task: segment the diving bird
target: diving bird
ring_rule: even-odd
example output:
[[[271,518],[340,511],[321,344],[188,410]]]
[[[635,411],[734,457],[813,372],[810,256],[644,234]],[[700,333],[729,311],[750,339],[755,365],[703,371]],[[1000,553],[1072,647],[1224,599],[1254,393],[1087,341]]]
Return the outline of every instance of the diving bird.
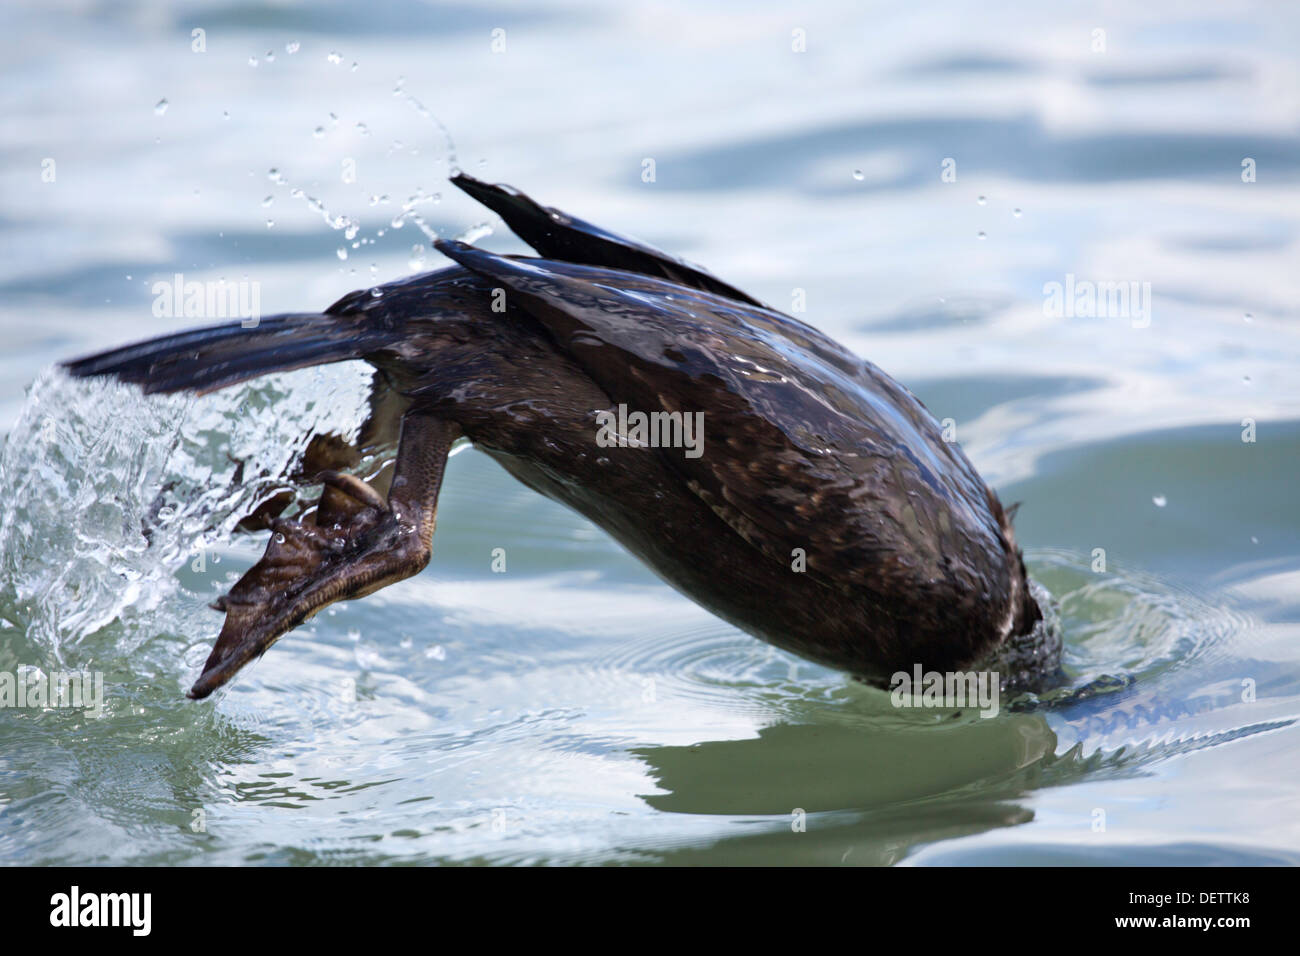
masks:
[[[917,398],[882,371],[810,326],[774,310],[696,266],[496,185],[458,174],[452,182],[500,216],[538,257],[499,255],[458,241],[436,241],[453,266],[349,294],[320,313],[295,313],[171,334],[65,363],[72,376],[114,376],[152,393],[207,393],[270,373],[347,360],[363,360],[375,368],[368,419],[353,445],[314,443],[299,474],[324,486],[318,504],[293,520],[275,515],[289,503],[281,499],[260,516],[272,529],[264,554],[214,606],[226,615],[219,636],[189,696],[206,698],[281,636],[333,602],[360,597],[420,572],[430,561],[440,485],[452,443],[463,435],[527,486],[586,515],[674,587],[719,617],[773,645],[879,685],[898,671],[999,668],[1005,685],[1030,684],[1056,669],[1060,642],[1046,633],[1007,511]],[[397,439],[394,466],[368,482],[351,472],[363,450]]]

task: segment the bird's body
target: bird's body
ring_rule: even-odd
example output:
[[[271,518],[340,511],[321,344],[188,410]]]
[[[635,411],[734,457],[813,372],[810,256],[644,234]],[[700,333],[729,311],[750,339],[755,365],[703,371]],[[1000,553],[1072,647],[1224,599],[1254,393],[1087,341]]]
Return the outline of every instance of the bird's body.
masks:
[[[323,472],[326,491],[312,520],[278,521],[266,555],[221,602],[227,624],[192,695],[203,697],[286,631],[331,601],[364,594],[420,570],[427,561],[442,467],[452,440],[465,435],[524,484],[585,514],[675,587],[721,617],[780,648],[877,682],[897,671],[967,669],[1031,634],[1040,618],[1006,513],[960,450],[908,390],[816,330],[761,304],[695,267],[537,204],[516,192],[459,176],[456,184],[494,208],[543,258],[506,258],[458,243],[438,243],[456,266],[347,296],[322,314],[265,319],[255,330],[228,326],[173,336],[69,364],[74,375],[113,374],[153,391],[212,390],[272,371],[361,357],[378,369],[369,438],[392,437],[400,420],[401,441],[388,495],[346,474]],[[1013,678],[1033,679],[1056,663],[1032,652]],[[651,427],[619,434],[629,420]]]

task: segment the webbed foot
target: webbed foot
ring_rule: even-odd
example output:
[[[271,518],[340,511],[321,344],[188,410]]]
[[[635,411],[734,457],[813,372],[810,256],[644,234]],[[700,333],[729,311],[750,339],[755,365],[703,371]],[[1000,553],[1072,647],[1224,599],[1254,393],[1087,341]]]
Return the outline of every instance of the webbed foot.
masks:
[[[387,499],[356,476],[327,471],[318,476],[326,485],[315,513],[304,520],[275,519],[265,554],[213,607],[226,613],[224,625],[200,676],[187,695],[200,700],[231,679],[243,666],[263,653],[279,637],[335,601],[360,597],[420,572],[429,562],[438,495],[448,450],[460,431],[455,425],[415,410],[405,415],[392,488]]]

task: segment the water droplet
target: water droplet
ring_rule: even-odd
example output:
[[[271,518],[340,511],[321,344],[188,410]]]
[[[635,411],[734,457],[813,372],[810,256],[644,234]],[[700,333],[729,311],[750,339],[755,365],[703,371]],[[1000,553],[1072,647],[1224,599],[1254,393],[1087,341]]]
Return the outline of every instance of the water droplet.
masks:
[[[979,240],[987,240],[987,235],[984,231],[980,231],[977,236]]]
[[[273,50],[268,50],[264,57],[267,62],[274,62],[275,55]]]
[[[860,169],[853,169],[852,174],[854,180],[860,181],[864,180],[864,172]]]
[[[340,246],[336,251],[337,256],[341,260],[346,260],[348,256],[347,250],[345,246]]]
[[[1243,318],[1246,323],[1250,323],[1253,322],[1253,314],[1249,312],[1245,313]]]
[[[472,244],[493,234],[494,231],[490,224],[484,222],[475,225],[466,230],[458,237],[458,241],[468,244]]]
[[[429,659],[442,660],[446,660],[446,650],[440,645],[435,645],[425,649],[425,657]]]
[[[382,297],[384,293],[382,289],[378,287],[375,287],[369,290],[372,298],[378,298]],[[376,271],[376,267],[372,265],[371,270],[372,274]]]
[[[1256,544],[1256,546],[1259,542],[1259,539],[1255,536],[1251,535],[1251,540],[1252,544]]]
[[[1022,215],[1022,210],[1019,208],[1014,208],[1013,211],[1013,216],[1016,218],[1020,218]]]
[[[165,113],[169,105],[168,99],[163,98],[155,105],[154,110],[155,114],[161,116]]]
[[[319,139],[324,137],[325,133],[324,127],[318,126],[313,131],[313,136]]]
[[[222,116],[223,120],[230,120],[230,115],[229,111],[223,111]]]
[[[269,196],[265,197],[261,204],[264,207],[268,207],[273,204],[274,200],[273,196],[267,195]]]
[[[1152,498],[1153,503],[1159,508],[1164,508],[1167,504],[1167,498],[1163,495],[1157,495]]]
[[[332,64],[337,64],[341,62],[342,57],[338,52],[332,51],[327,56],[327,60]]]
[[[982,195],[977,197],[977,204],[981,206],[986,205],[987,201],[986,197]]]
[[[274,221],[270,219],[266,219],[266,227],[269,229],[274,227]]]
[[[1243,383],[1249,385],[1252,381],[1251,375],[1243,375]]]
[[[410,258],[408,260],[410,268],[417,271],[424,266],[426,255],[424,245],[417,244],[412,247]]]
[[[351,65],[350,70],[352,72],[357,72],[359,65],[355,60]]]
[[[300,48],[300,43],[296,41],[291,41],[286,44],[285,49],[287,53],[291,55],[297,53]]]
[[[254,56],[249,56],[248,63],[250,67],[256,68],[259,63],[258,59]]]
[[[365,123],[361,122],[358,122],[355,127],[356,131],[361,135],[364,136],[368,135],[369,131]]]

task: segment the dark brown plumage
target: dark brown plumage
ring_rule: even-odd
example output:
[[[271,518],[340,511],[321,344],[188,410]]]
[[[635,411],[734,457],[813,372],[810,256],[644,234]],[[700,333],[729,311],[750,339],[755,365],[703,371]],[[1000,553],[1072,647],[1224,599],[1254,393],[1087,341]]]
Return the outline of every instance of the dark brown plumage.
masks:
[[[72,375],[112,374],[152,391],[209,391],[274,371],[361,357],[378,369],[368,441],[383,440],[402,422],[396,468],[386,494],[336,470],[320,473],[327,490],[313,516],[277,523],[266,554],[220,603],[227,622],[192,696],[206,696],[282,634],[332,601],[359,596],[417,572],[427,563],[443,463],[453,438],[463,434],[531,488],[574,508],[605,529],[676,588],[728,621],[779,647],[876,682],[897,671],[965,669],[1015,646],[1016,683],[1054,668],[1054,655],[1024,651],[1039,619],[1008,516],[957,445],[944,441],[935,420],[907,390],[815,329],[775,311],[694,266],[536,203],[519,193],[461,176],[454,182],[500,215],[542,258],[504,257],[462,243],[437,243],[456,266],[347,296],[322,314],[274,317],[249,330],[231,325],[170,336],[67,364]],[[601,447],[599,411],[703,414],[703,445],[698,457],[679,447]]]

